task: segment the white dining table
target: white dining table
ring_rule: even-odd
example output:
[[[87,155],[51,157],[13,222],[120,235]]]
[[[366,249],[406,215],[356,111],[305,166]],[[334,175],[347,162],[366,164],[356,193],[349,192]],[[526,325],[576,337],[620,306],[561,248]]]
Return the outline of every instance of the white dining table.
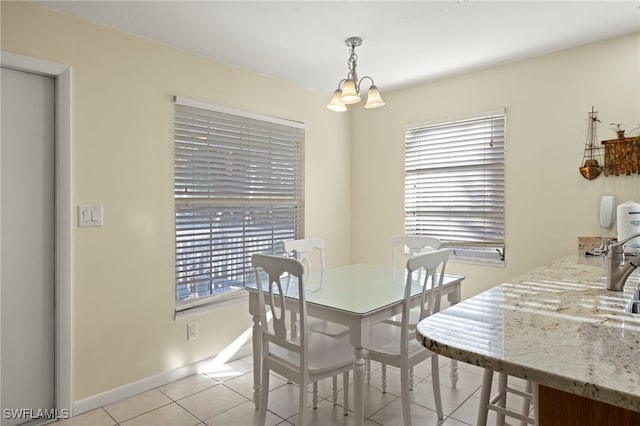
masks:
[[[368,355],[366,348],[369,342],[369,329],[371,325],[401,313],[406,273],[404,268],[393,269],[389,266],[362,264],[354,264],[325,270],[321,277],[320,273],[310,273],[306,288],[307,310],[309,316],[348,326],[350,342],[354,349],[354,419],[356,425],[362,425],[364,418],[364,382],[365,361]],[[254,401],[257,410],[259,404],[261,388],[261,362],[262,346],[258,298],[258,293],[255,287],[248,286],[249,296],[249,309],[253,322],[253,353]],[[461,300],[461,286],[464,276],[445,274],[442,295],[453,305]],[[454,389],[458,380],[457,363],[452,360],[450,378]],[[286,296],[297,299],[297,285],[290,285]],[[415,282],[413,291],[415,304],[419,304],[420,285]],[[290,304],[293,309],[297,308],[297,304]],[[269,299],[265,297],[267,304]]]

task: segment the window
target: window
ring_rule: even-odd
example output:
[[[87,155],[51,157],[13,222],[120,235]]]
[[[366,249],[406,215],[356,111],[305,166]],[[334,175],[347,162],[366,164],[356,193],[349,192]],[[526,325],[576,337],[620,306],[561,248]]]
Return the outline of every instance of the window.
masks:
[[[434,236],[442,240],[452,251],[453,259],[487,263],[504,263],[504,165],[505,113],[501,112],[472,118],[439,123],[408,129],[405,134],[405,232],[409,234]]]
[[[202,104],[176,97],[174,129],[175,169],[174,189],[175,213],[176,311],[242,294],[236,291],[255,280],[250,259],[252,253],[284,254],[283,240],[302,238],[304,225],[303,161],[304,157],[304,129],[302,124],[275,118],[255,115]]]

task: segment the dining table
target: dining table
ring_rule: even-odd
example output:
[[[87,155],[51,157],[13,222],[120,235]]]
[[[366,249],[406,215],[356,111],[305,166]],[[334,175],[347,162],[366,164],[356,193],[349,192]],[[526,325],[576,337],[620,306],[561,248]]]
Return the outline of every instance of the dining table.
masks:
[[[308,316],[347,326],[350,343],[354,350],[354,423],[362,426],[364,419],[364,386],[365,362],[368,356],[369,330],[370,326],[401,313],[404,299],[404,288],[406,280],[406,269],[380,265],[364,264],[350,264],[344,266],[309,273],[305,288]],[[259,404],[261,388],[261,370],[262,346],[258,292],[255,284],[245,287],[249,294],[249,312],[252,317],[253,325],[252,344],[253,348],[254,402],[257,410]],[[461,301],[461,286],[465,276],[444,274],[442,290],[442,298],[446,297],[451,306]],[[421,283],[417,280],[413,280],[412,289],[412,306],[416,306],[420,303]],[[283,290],[288,298],[297,299],[298,285],[285,285],[287,278],[283,278]],[[450,380],[454,389],[458,379],[457,364],[454,360],[451,364]],[[295,313],[298,303],[292,303],[287,306]],[[265,303],[269,304],[269,298],[265,296]]]

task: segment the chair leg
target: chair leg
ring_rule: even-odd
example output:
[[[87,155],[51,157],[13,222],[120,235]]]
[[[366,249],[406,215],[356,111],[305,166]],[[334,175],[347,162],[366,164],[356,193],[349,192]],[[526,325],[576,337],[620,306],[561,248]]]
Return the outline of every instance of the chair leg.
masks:
[[[387,386],[386,379],[386,364],[384,363],[381,364],[382,370],[381,368],[382,387],[382,393],[385,394],[386,394],[386,384]]]
[[[334,375],[332,378],[332,397],[333,405],[337,405],[338,390],[337,389],[337,376]]]
[[[306,381],[302,380],[300,384],[299,397],[299,410],[298,421],[297,426],[304,426],[304,419],[306,412],[308,393],[308,384]]]
[[[532,401],[531,398],[525,397],[523,400],[522,409],[521,414],[527,417],[529,417],[530,410]],[[532,383],[529,381],[527,381],[525,387],[525,392],[528,394],[532,394]],[[521,426],[525,426],[529,423],[525,421],[521,421]]]
[[[371,360],[368,358],[367,358],[365,366],[365,374],[367,378],[367,385],[370,385],[371,377]]]
[[[262,369],[261,388],[259,408],[259,425],[264,426],[266,422],[266,415],[268,400],[269,388],[269,384],[270,372],[265,363],[263,358],[262,365]]]
[[[409,377],[410,373],[408,368],[401,368],[401,394],[402,410],[402,414],[403,422],[404,426],[411,426],[410,402],[409,383]]]
[[[414,383],[414,376],[413,372],[414,370],[412,366],[409,370],[409,390],[412,391],[413,391]]]
[[[343,410],[344,416],[348,416],[348,401],[349,379],[349,371],[345,371],[343,374]]]
[[[506,388],[507,386],[507,375],[503,373],[498,373],[498,398],[495,405],[501,408],[506,408],[507,392]],[[505,414],[503,411],[502,413],[498,412],[497,415],[496,426],[505,426]]]
[[[480,399],[476,424],[476,426],[487,426],[488,408],[491,390],[493,371],[489,369],[484,369],[482,385],[480,396]]]
[[[534,416],[533,414],[534,420],[534,426],[539,426],[539,387],[538,383],[533,383],[532,386],[533,402]]]
[[[318,395],[318,382],[316,381],[317,382],[313,382],[313,394],[312,399],[313,405],[313,409],[317,409]]]
[[[443,420],[444,417],[443,412],[441,393],[440,385],[439,370],[439,362],[438,355],[434,354],[431,358],[432,378],[432,383],[435,402],[437,415],[439,420]]]

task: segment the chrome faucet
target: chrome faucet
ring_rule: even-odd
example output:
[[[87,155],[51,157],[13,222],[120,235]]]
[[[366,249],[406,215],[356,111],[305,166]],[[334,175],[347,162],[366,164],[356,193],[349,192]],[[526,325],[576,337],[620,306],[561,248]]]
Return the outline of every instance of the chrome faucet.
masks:
[[[614,244],[609,245],[606,258],[607,266],[607,290],[622,291],[627,279],[636,268],[640,266],[640,255],[637,256],[625,263],[625,258],[623,245],[630,240],[637,237],[640,237],[640,233],[638,233]]]

